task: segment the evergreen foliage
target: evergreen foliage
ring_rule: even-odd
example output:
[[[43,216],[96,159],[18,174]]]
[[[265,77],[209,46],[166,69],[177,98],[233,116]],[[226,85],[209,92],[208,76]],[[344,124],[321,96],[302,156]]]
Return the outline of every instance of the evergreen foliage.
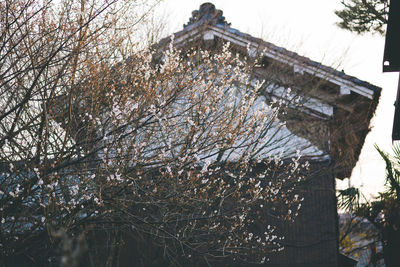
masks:
[[[359,189],[351,187],[347,189],[339,191],[339,205],[343,208],[359,217],[365,218],[375,226],[379,233],[379,237],[383,244],[383,255],[386,266],[400,266],[400,258],[398,252],[400,245],[400,146],[395,145],[393,149],[393,157],[379,148],[380,147],[375,146],[378,152],[386,164],[386,179],[385,181],[386,191],[380,193],[378,198],[370,202],[360,203],[359,193]]]
[[[342,0],[343,10],[336,10],[335,14],[342,20],[336,24],[341,28],[354,32],[361,34],[368,32],[383,34],[386,32],[384,27],[387,23],[388,7],[388,0]]]

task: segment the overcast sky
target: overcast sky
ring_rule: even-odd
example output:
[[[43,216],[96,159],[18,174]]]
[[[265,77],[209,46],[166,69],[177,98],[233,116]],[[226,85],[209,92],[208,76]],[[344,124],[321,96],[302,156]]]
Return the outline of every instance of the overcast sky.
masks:
[[[395,99],[398,77],[398,73],[382,73],[382,65],[384,38],[377,35],[370,35],[358,36],[352,33],[339,29],[335,24],[338,20],[333,10],[341,8],[340,0],[246,0],[215,0],[210,2],[223,11],[227,21],[231,23],[232,27],[293,51],[297,52],[302,55],[344,71],[349,74],[383,88],[379,104],[372,125],[372,130],[368,135],[358,163],[353,172],[350,183],[361,188],[364,194],[369,197],[383,189],[384,175],[384,164],[372,144],[377,143],[385,151],[391,151],[391,136]],[[182,29],[184,23],[188,21],[193,10],[198,9],[200,5],[207,1],[189,0],[165,0],[157,9],[157,13],[166,15],[169,29],[171,33]],[[348,184],[347,180],[337,183],[338,188]]]

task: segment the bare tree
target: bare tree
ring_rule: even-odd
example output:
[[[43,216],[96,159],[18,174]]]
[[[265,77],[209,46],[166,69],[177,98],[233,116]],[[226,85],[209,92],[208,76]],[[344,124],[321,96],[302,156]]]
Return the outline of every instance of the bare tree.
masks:
[[[279,98],[270,102],[259,94],[265,83],[253,78],[253,65],[231,52],[227,43],[219,54],[203,50],[176,51],[172,46],[160,55],[149,49],[135,50],[134,33],[127,25],[127,14],[136,7],[115,1],[62,1],[59,6],[47,1],[20,0],[1,2],[0,37],[0,156],[1,166],[0,186],[0,240],[2,265],[18,263],[50,265],[82,255],[83,251],[75,251],[74,246],[84,249],[83,238],[89,243],[89,257],[83,260],[85,264],[112,266],[120,265],[121,253],[130,241],[138,252],[142,243],[161,250],[159,256],[177,265],[200,260],[206,262],[221,259],[263,263],[270,253],[282,249],[280,241],[284,238],[270,221],[294,220],[300,209],[302,198],[295,189],[309,163],[300,160],[299,144],[292,140],[292,135],[277,116],[288,103]],[[104,248],[100,244],[105,237],[109,245]],[[144,18],[138,15],[130,25]]]

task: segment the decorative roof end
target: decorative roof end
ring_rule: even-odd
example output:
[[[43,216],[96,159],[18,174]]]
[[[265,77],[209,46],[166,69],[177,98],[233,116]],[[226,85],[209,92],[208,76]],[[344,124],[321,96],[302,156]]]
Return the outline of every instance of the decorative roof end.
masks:
[[[199,10],[194,10],[192,13],[192,17],[190,18],[188,23],[183,26],[185,28],[195,23],[199,22],[199,24],[205,23],[213,25],[219,24],[224,26],[229,27],[231,24],[226,21],[224,16],[223,15],[223,11],[216,9],[214,4],[207,2],[208,3],[204,3],[200,6]]]

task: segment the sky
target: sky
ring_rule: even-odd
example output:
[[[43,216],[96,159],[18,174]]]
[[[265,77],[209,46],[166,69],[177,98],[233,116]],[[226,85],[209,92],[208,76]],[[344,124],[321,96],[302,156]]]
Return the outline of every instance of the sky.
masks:
[[[348,74],[369,82],[382,88],[381,98],[371,125],[372,129],[367,137],[358,162],[354,169],[350,180],[337,181],[337,188],[344,188],[350,184],[360,188],[365,197],[369,199],[384,189],[385,166],[379,155],[374,148],[374,143],[387,152],[391,152],[392,143],[391,138],[394,110],[394,103],[396,95],[399,73],[382,73],[382,64],[384,45],[384,37],[377,35],[367,34],[360,36],[338,28],[335,24],[339,20],[333,12],[341,7],[340,0],[246,0],[215,0],[211,2],[219,9],[223,11],[226,20],[231,23],[231,27],[273,43],[330,66],[344,71]],[[191,16],[192,11],[198,9],[200,5],[207,1],[189,0],[165,0],[156,9],[156,14],[164,17],[169,33],[180,31]]]

